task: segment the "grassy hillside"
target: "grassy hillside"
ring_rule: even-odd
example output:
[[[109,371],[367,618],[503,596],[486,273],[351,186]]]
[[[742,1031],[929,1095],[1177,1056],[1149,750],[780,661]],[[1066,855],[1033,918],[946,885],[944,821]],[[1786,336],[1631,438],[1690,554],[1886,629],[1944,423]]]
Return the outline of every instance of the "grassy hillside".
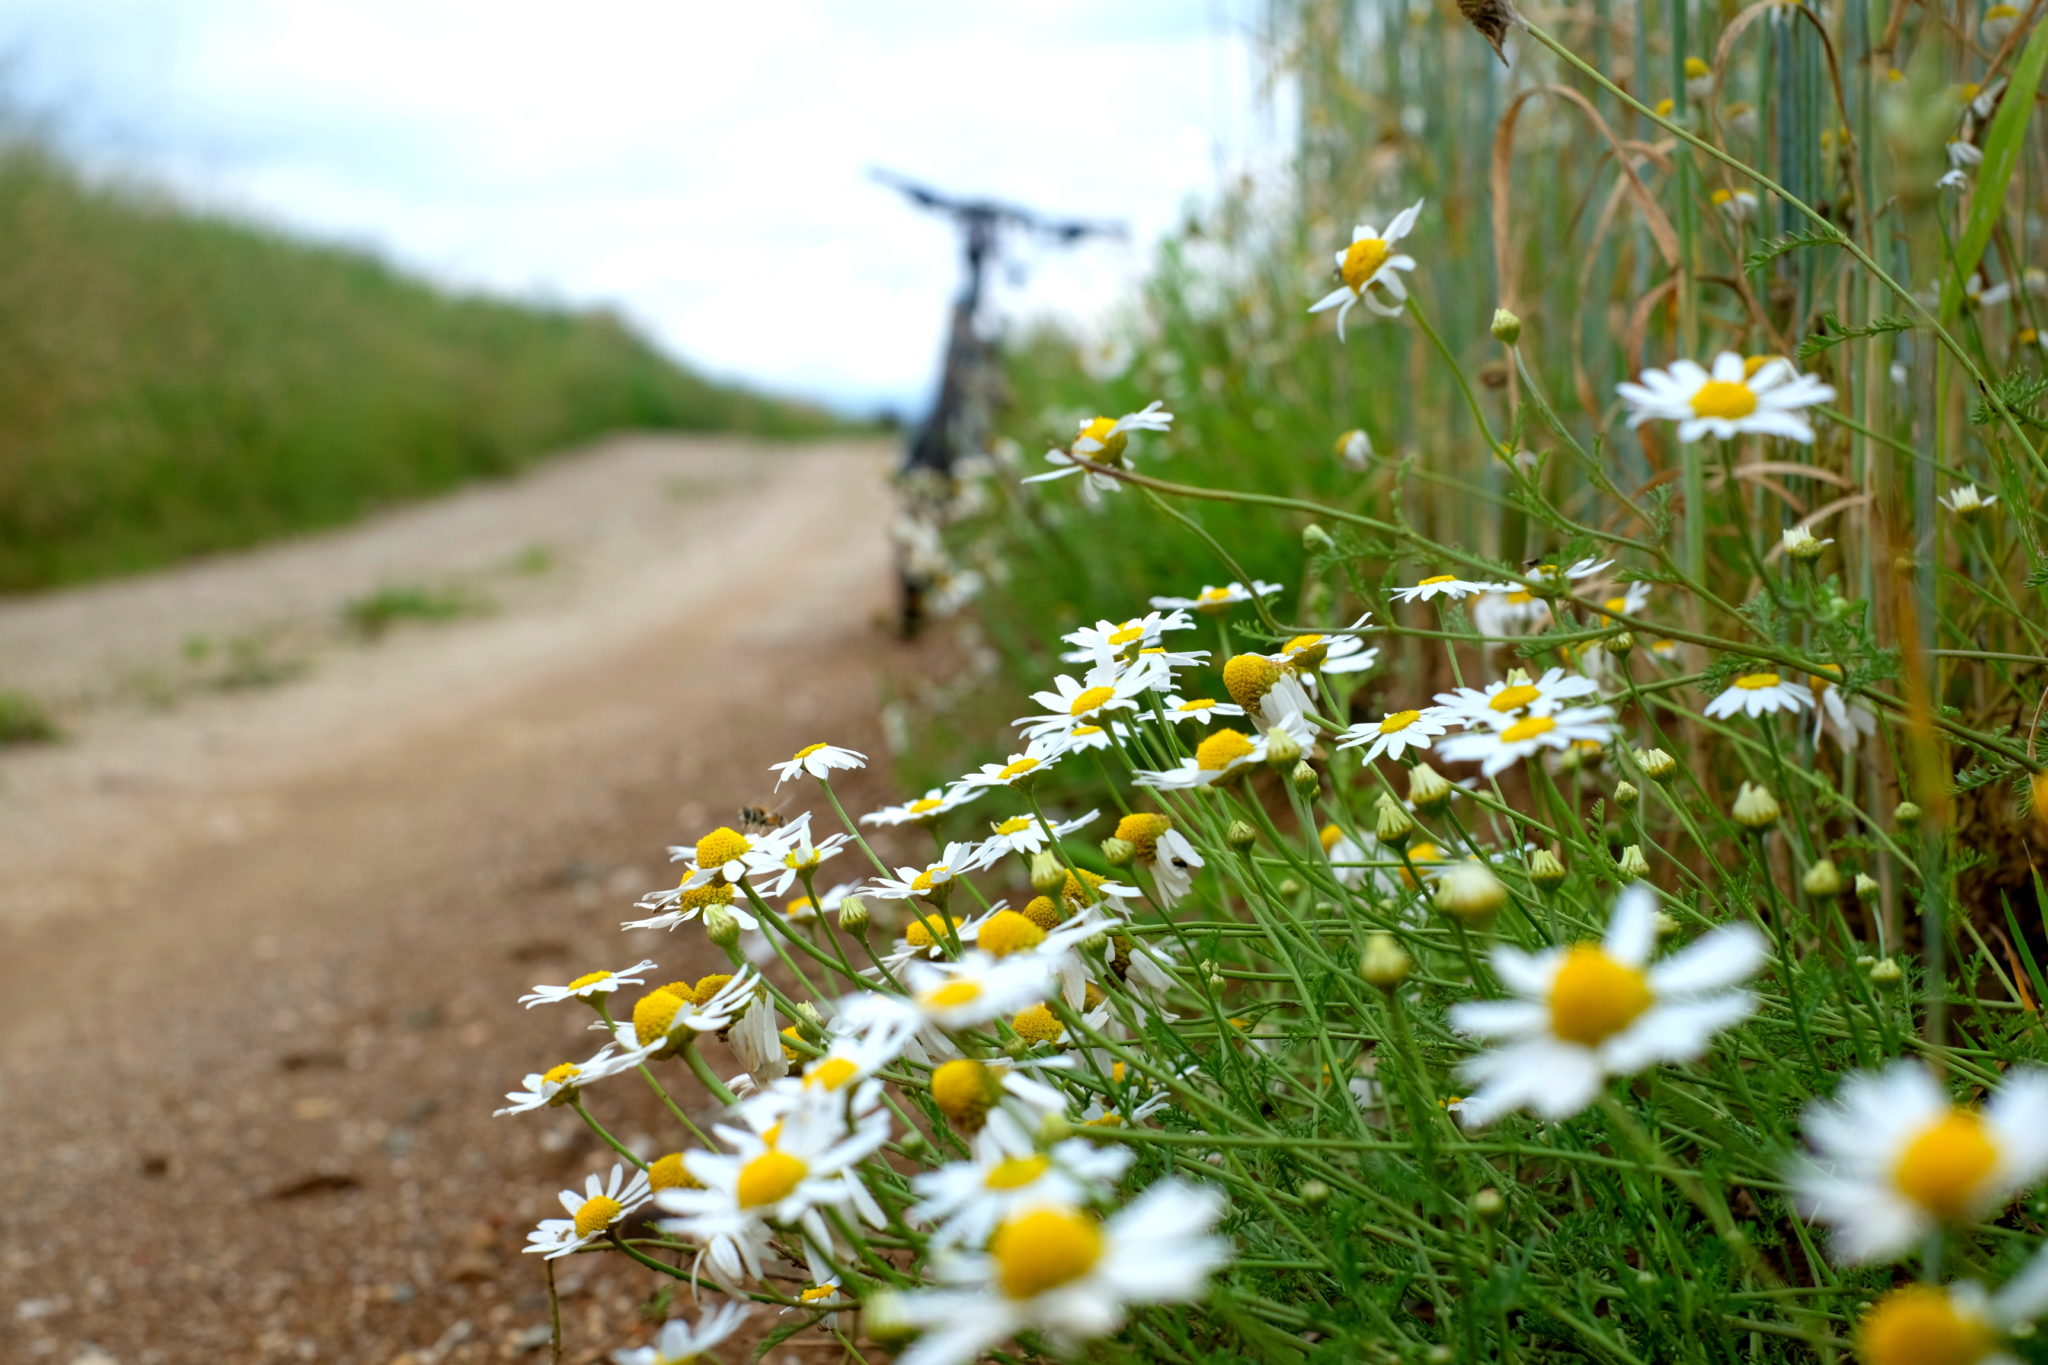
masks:
[[[0,149],[0,588],[3,592],[113,575],[350,519],[380,506],[516,469],[566,444],[623,426],[793,434],[826,426],[823,415],[707,380],[673,364],[611,315],[534,307],[434,289],[361,252],[304,243],[271,231],[199,212],[134,188],[91,185],[45,148],[17,141]]]

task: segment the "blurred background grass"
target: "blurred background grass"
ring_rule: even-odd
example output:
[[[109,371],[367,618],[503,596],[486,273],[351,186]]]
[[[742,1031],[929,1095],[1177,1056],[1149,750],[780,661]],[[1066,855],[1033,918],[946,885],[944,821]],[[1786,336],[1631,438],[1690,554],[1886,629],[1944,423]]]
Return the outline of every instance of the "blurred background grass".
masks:
[[[817,432],[836,425],[822,410],[711,380],[667,359],[612,314],[545,308],[434,288],[363,252],[309,242],[192,208],[137,184],[92,182],[34,137],[15,130],[0,140],[0,524],[0,593],[106,577],[348,520],[481,477],[503,475],[594,435],[629,428],[738,431],[783,437]]]

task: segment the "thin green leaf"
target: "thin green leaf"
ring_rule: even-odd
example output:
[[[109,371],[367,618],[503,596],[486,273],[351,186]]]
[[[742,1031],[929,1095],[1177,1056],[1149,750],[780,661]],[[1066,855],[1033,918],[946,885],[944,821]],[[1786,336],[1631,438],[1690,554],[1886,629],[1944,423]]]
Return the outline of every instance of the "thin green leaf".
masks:
[[[2006,192],[2021,155],[2038,88],[2048,64],[2048,24],[2036,24],[2015,66],[2007,90],[1992,118],[1982,143],[1983,157],[1965,224],[1956,244],[1954,268],[1943,284],[1940,315],[1945,324],[1956,316],[1962,299],[1963,282],[1976,270],[2004,207]]]

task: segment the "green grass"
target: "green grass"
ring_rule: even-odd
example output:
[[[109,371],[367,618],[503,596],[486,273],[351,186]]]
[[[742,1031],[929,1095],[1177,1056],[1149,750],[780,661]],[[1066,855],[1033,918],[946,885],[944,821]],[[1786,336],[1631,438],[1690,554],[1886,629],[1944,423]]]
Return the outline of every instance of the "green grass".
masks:
[[[33,697],[17,691],[0,690],[0,748],[11,746],[53,742],[61,738],[61,732],[43,705]]]
[[[15,591],[106,577],[338,523],[477,479],[509,474],[573,443],[616,429],[729,430],[788,436],[827,428],[823,414],[703,378],[665,358],[611,313],[538,307],[433,288],[360,251],[318,245],[193,209],[137,186],[89,183],[57,156],[28,140],[0,143],[0,591]]]
[[[342,620],[353,633],[364,638],[376,638],[404,622],[438,623],[483,613],[492,609],[489,599],[473,588],[454,584],[389,584],[347,602],[342,609]]]

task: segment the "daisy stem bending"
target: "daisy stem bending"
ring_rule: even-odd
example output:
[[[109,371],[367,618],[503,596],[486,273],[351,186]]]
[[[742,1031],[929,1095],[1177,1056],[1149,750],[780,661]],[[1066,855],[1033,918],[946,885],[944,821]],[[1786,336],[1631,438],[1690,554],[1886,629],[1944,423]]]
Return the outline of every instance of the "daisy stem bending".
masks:
[[[819,783],[830,805],[855,844],[863,853],[881,876],[887,879],[891,874],[891,869],[875,853],[861,834],[857,825],[849,816],[837,795],[829,778],[820,778]]]
[[[574,1094],[568,1101],[569,1105],[600,1140],[641,1171],[647,1170],[647,1163],[613,1137],[604,1126],[590,1114],[579,1094]]]
[[[736,1104],[736,1095],[717,1077],[699,1051],[694,1034],[682,1047],[682,1054],[690,1068],[711,1095],[721,1103],[728,1106]]]
[[[1444,361],[1474,420],[1490,454],[1498,451],[1499,445],[1483,409],[1465,374],[1462,366],[1422,311],[1417,300],[1411,295],[1407,300],[1407,311]]]
[[[649,1067],[643,1063],[636,1069],[668,1110],[694,1139],[709,1149],[716,1150],[721,1146],[699,1128],[676,1103]]]

